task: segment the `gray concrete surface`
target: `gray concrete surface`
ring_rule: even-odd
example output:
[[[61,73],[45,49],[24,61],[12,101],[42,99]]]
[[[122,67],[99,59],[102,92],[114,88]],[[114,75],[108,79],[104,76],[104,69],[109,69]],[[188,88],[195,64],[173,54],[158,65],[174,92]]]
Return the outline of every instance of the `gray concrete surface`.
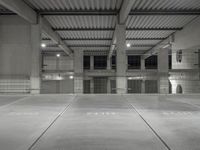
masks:
[[[114,150],[196,150],[200,150],[200,106],[199,95],[180,95],[176,96],[152,95],[81,95],[77,96],[69,95],[40,95],[36,96],[28,96],[21,99],[16,97],[17,101],[12,102],[5,107],[0,107],[0,149],[5,150],[26,150],[30,149],[39,150]],[[0,96],[0,105],[5,99],[9,100],[9,96]]]

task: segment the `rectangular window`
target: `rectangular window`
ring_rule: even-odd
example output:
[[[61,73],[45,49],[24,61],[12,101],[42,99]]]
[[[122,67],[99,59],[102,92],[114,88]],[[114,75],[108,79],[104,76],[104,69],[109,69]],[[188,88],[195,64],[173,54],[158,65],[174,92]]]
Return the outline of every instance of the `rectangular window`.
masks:
[[[140,56],[136,55],[130,55],[132,56],[128,56],[128,69],[140,69],[141,67],[141,62],[140,58],[141,60]]]
[[[169,69],[172,69],[172,55],[169,55]]]
[[[112,61],[111,63],[112,67],[111,65],[112,69],[116,69],[116,56],[112,56],[112,60],[110,61]]]
[[[91,93],[90,88],[90,80],[84,80],[83,85],[84,89],[83,89],[85,94]]]
[[[84,63],[83,61],[84,67],[84,69],[90,69],[90,56],[84,56],[84,61],[83,59]]]
[[[158,67],[157,62],[157,57],[158,56],[155,55],[151,56],[146,59],[145,60],[145,68],[148,69],[157,69],[157,65]]]
[[[107,56],[94,56],[94,69],[106,69],[107,67]]]

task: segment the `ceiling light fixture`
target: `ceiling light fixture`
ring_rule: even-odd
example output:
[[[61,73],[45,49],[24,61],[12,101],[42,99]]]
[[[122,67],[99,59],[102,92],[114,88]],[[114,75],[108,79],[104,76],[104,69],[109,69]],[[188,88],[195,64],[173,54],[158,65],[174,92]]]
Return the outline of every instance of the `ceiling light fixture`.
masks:
[[[126,46],[129,47],[132,45],[129,43],[128,42]]]
[[[41,45],[42,48],[45,48],[46,46],[45,42],[44,44],[43,42]]]
[[[60,54],[55,55],[58,57],[60,57]]]
[[[71,75],[71,76],[68,77],[71,79],[73,79],[75,77]]]
[[[165,48],[163,49],[170,47],[171,45],[172,44],[167,44],[165,45],[161,48]]]

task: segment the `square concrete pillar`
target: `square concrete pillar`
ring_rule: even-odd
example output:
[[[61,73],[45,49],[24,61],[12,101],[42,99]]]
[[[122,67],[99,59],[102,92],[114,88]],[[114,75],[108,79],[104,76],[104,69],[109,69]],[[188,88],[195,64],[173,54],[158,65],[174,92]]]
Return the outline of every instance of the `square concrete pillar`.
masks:
[[[117,77],[116,79],[117,79],[116,83],[117,89],[117,93],[120,94],[125,94],[127,91],[127,81],[126,76],[127,64],[126,47],[126,26],[124,25],[117,25],[116,28],[117,32],[116,37],[117,37],[116,50],[116,61],[117,69],[116,73]]]
[[[79,93],[83,93],[83,50],[77,50],[79,49],[75,50],[74,51],[74,93],[81,94]]]
[[[145,69],[145,59],[141,57],[141,62],[140,60],[141,64],[141,70],[144,71]]]
[[[41,54],[40,50],[41,40],[41,25],[39,24],[37,25],[31,25],[31,57],[31,73],[30,77],[31,85],[31,94],[38,94],[40,93],[41,83]]]
[[[107,59],[107,70],[111,70],[111,58],[109,56]]]
[[[90,92],[93,93],[94,93],[94,79],[93,77],[90,81]]]
[[[111,92],[111,82],[109,77],[108,76],[107,83],[107,93],[110,94]]]
[[[92,54],[90,57],[90,70],[94,70],[94,56]]]
[[[169,67],[169,61],[168,56],[169,50],[167,49],[160,49],[158,53],[158,89],[159,93],[164,94],[168,94],[169,92],[169,81],[168,77]]]
[[[141,85],[141,93],[145,93],[145,80],[142,80]]]

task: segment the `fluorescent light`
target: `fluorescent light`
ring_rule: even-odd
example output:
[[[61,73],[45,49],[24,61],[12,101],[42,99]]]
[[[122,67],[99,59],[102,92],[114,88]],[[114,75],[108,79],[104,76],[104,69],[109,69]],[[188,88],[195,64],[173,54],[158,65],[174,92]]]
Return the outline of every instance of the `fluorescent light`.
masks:
[[[45,45],[47,44],[43,43],[42,42],[41,47],[45,48],[47,46]]]
[[[60,57],[60,54],[55,55],[58,57]]]
[[[170,44],[167,44],[162,47],[165,48],[166,48],[170,46]]]
[[[127,43],[127,47],[130,47],[132,45],[129,43]]]
[[[73,79],[75,77],[71,75],[71,76],[68,77],[71,79]]]

